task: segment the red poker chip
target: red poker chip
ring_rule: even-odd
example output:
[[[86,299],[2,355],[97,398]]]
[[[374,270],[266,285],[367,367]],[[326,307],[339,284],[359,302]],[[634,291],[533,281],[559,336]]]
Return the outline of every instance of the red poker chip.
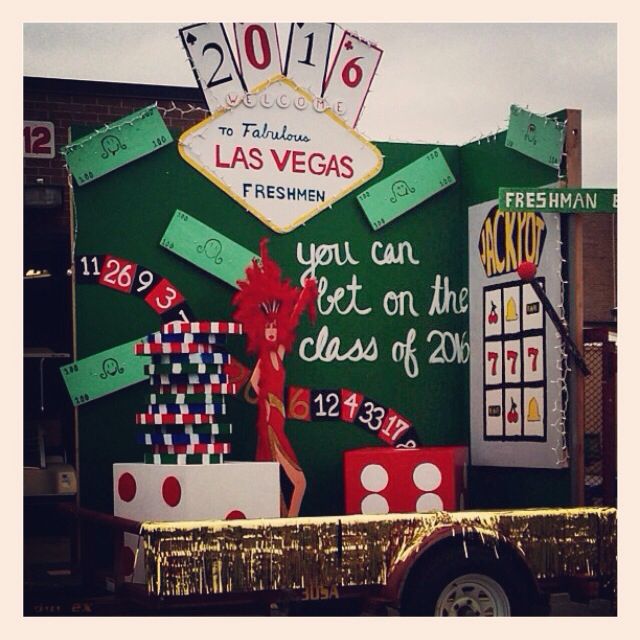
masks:
[[[161,331],[167,333],[181,333],[204,334],[243,334],[243,328],[242,323],[230,322],[195,321],[193,322],[173,321],[164,325]]]

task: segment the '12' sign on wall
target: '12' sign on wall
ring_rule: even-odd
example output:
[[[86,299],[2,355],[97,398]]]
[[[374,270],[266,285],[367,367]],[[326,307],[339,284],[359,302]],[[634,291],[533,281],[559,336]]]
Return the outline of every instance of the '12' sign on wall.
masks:
[[[53,158],[55,154],[55,132],[53,123],[46,121],[24,121],[23,128],[23,156],[26,158]]]

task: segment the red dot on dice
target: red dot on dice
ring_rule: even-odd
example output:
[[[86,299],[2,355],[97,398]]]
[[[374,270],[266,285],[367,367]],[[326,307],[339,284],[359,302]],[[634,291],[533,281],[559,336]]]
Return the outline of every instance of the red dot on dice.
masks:
[[[126,502],[129,502],[133,500],[136,494],[136,481],[132,474],[126,472],[119,477],[117,489],[120,499]]]
[[[535,277],[537,269],[535,263],[527,261],[522,261],[519,265],[517,269],[519,275],[522,280],[527,281],[531,281]]]
[[[226,515],[225,520],[246,519],[246,516],[242,511],[238,510],[232,510]]]
[[[121,566],[122,572],[124,576],[128,576],[132,574],[134,570],[135,562],[135,553],[130,547],[125,545],[122,549],[121,562]]]
[[[181,485],[177,478],[173,476],[169,476],[163,481],[162,490],[162,495],[165,502],[168,506],[174,507],[178,505],[181,499]]]

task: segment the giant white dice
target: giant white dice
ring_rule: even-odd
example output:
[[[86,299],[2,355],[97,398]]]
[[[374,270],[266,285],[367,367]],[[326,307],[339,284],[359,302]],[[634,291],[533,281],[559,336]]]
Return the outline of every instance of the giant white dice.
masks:
[[[246,519],[280,516],[280,497],[279,464],[275,462],[225,462],[221,464],[197,465],[170,465],[134,463],[117,463],[113,465],[114,515],[138,521],[175,521],[221,519]],[[144,583],[144,570],[142,548],[137,536],[125,534],[123,557],[123,572],[127,580]]]

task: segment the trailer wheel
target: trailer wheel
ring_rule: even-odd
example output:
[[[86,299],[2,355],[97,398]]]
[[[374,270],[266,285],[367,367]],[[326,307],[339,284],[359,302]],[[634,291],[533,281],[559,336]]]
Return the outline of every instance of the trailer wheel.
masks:
[[[500,583],[487,575],[479,574],[464,574],[449,582],[442,590],[436,602],[434,612],[434,616],[476,616],[491,617],[500,616],[511,616],[511,608],[508,596]]]
[[[441,549],[435,549],[415,565],[405,584],[402,601],[401,614],[412,616],[520,616],[533,614],[532,607],[536,598],[530,587],[517,568],[506,558],[499,560],[486,548],[470,547],[467,558],[459,548],[446,547]]]

